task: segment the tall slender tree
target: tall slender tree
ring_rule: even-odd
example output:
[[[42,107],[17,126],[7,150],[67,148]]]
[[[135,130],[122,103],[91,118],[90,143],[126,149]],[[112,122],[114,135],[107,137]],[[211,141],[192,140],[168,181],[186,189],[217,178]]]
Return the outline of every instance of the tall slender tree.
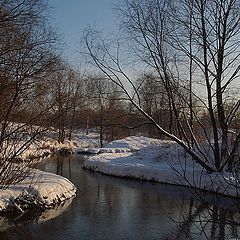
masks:
[[[127,34],[128,42],[132,43],[131,49],[141,62],[142,66],[146,66],[158,75],[167,94],[169,107],[171,114],[171,119],[176,119],[176,132],[171,125],[167,128],[157,122],[153,115],[142,108],[139,90],[136,86],[132,75],[126,73],[120,60],[121,51],[119,42],[114,46],[105,42],[97,32],[91,30],[85,32],[85,41],[88,52],[95,65],[113,82],[119,86],[136,109],[156,126],[160,133],[173,140],[183,147],[192,157],[196,162],[209,172],[221,172],[227,165],[231,167],[232,163],[238,160],[236,153],[240,143],[240,135],[238,131],[233,137],[229,132],[234,117],[239,111],[239,99],[235,97],[235,102],[230,111],[227,110],[228,92],[239,80],[239,54],[237,50],[240,43],[239,39],[240,23],[238,0],[180,0],[176,1],[156,0],[123,0],[118,9],[122,17],[121,24],[122,28]],[[193,96],[199,103],[199,107],[194,110],[193,106]],[[204,121],[202,115],[209,116],[207,125]]]

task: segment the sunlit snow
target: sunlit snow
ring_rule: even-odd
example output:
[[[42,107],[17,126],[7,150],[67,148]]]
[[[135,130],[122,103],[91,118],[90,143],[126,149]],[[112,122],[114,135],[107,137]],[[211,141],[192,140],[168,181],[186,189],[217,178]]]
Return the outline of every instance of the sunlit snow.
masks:
[[[178,145],[171,141],[165,141],[143,137],[129,137],[124,139],[115,141],[107,145],[108,148],[113,147],[113,150],[106,153],[91,156],[84,162],[83,167],[94,171],[115,176],[132,178],[136,179],[160,182],[178,185],[182,185],[210,191],[220,193],[225,195],[238,196],[239,192],[238,185],[238,181],[232,173],[227,172],[210,174],[198,164],[194,162],[190,156]],[[130,149],[130,152],[116,153],[114,149],[122,148],[126,149]]]

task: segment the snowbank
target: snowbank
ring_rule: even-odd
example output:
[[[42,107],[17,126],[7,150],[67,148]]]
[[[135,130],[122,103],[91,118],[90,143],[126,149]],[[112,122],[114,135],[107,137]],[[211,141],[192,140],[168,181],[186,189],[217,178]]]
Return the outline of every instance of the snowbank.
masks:
[[[76,187],[67,179],[61,176],[55,174],[42,171],[38,170],[33,170],[28,177],[21,182],[15,185],[11,185],[6,189],[0,189],[0,211],[13,211],[17,210],[19,211],[23,211],[28,208],[34,207],[41,208],[49,208],[76,195]]]
[[[158,145],[163,143],[167,143],[170,141],[161,141],[157,139],[150,138],[144,137],[140,137],[132,136],[130,137],[126,137],[125,139],[121,139],[113,141],[110,143],[106,144],[105,148],[122,148],[129,149],[132,151],[137,151],[148,146],[153,145]]]
[[[94,156],[90,156],[83,164],[83,168],[110,175],[122,177],[126,177],[144,180],[187,186],[209,191],[238,197],[240,191],[238,181],[236,178],[229,173],[219,173],[209,174],[193,161],[189,155],[184,152],[184,150],[175,143],[170,141],[163,141],[141,137],[130,137],[125,139],[112,142],[107,146],[120,146],[134,150],[137,152],[114,153],[105,153]]]
[[[124,139],[116,140],[106,144],[103,148],[81,148],[77,149],[76,153],[89,154],[109,153],[125,153],[134,151],[138,151],[141,149],[151,145],[157,145],[162,144],[164,143],[168,145],[169,141],[161,141],[157,139],[154,139],[145,137],[141,137],[131,136],[132,137],[127,137]]]

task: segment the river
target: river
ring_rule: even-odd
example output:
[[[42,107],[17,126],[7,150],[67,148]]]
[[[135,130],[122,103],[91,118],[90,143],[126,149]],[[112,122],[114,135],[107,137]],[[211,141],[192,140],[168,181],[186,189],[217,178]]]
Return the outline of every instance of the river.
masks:
[[[79,239],[84,240],[120,240],[183,239],[237,239],[240,234],[240,224],[239,201],[232,199],[210,194],[196,192],[189,188],[125,179],[116,178],[88,171],[80,168],[84,160],[84,156],[57,156],[44,160],[39,167],[40,169],[59,174],[69,178],[77,187],[77,196],[55,208],[41,212],[30,210],[21,215],[7,215],[0,218],[0,240],[38,240],[42,239],[53,240],[75,240]]]

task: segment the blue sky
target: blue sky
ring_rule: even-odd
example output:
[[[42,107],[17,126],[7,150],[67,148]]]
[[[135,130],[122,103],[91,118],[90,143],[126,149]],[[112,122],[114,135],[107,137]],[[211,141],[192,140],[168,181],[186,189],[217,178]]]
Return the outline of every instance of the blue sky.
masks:
[[[109,33],[115,30],[117,26],[112,9],[116,0],[49,0],[49,3],[52,8],[51,11],[51,18],[59,33],[63,35],[63,39],[66,43],[64,51],[67,59],[72,63],[77,64],[79,56],[77,52],[79,50],[79,46],[81,34],[85,27],[89,25],[96,26],[96,28],[105,32]]]

